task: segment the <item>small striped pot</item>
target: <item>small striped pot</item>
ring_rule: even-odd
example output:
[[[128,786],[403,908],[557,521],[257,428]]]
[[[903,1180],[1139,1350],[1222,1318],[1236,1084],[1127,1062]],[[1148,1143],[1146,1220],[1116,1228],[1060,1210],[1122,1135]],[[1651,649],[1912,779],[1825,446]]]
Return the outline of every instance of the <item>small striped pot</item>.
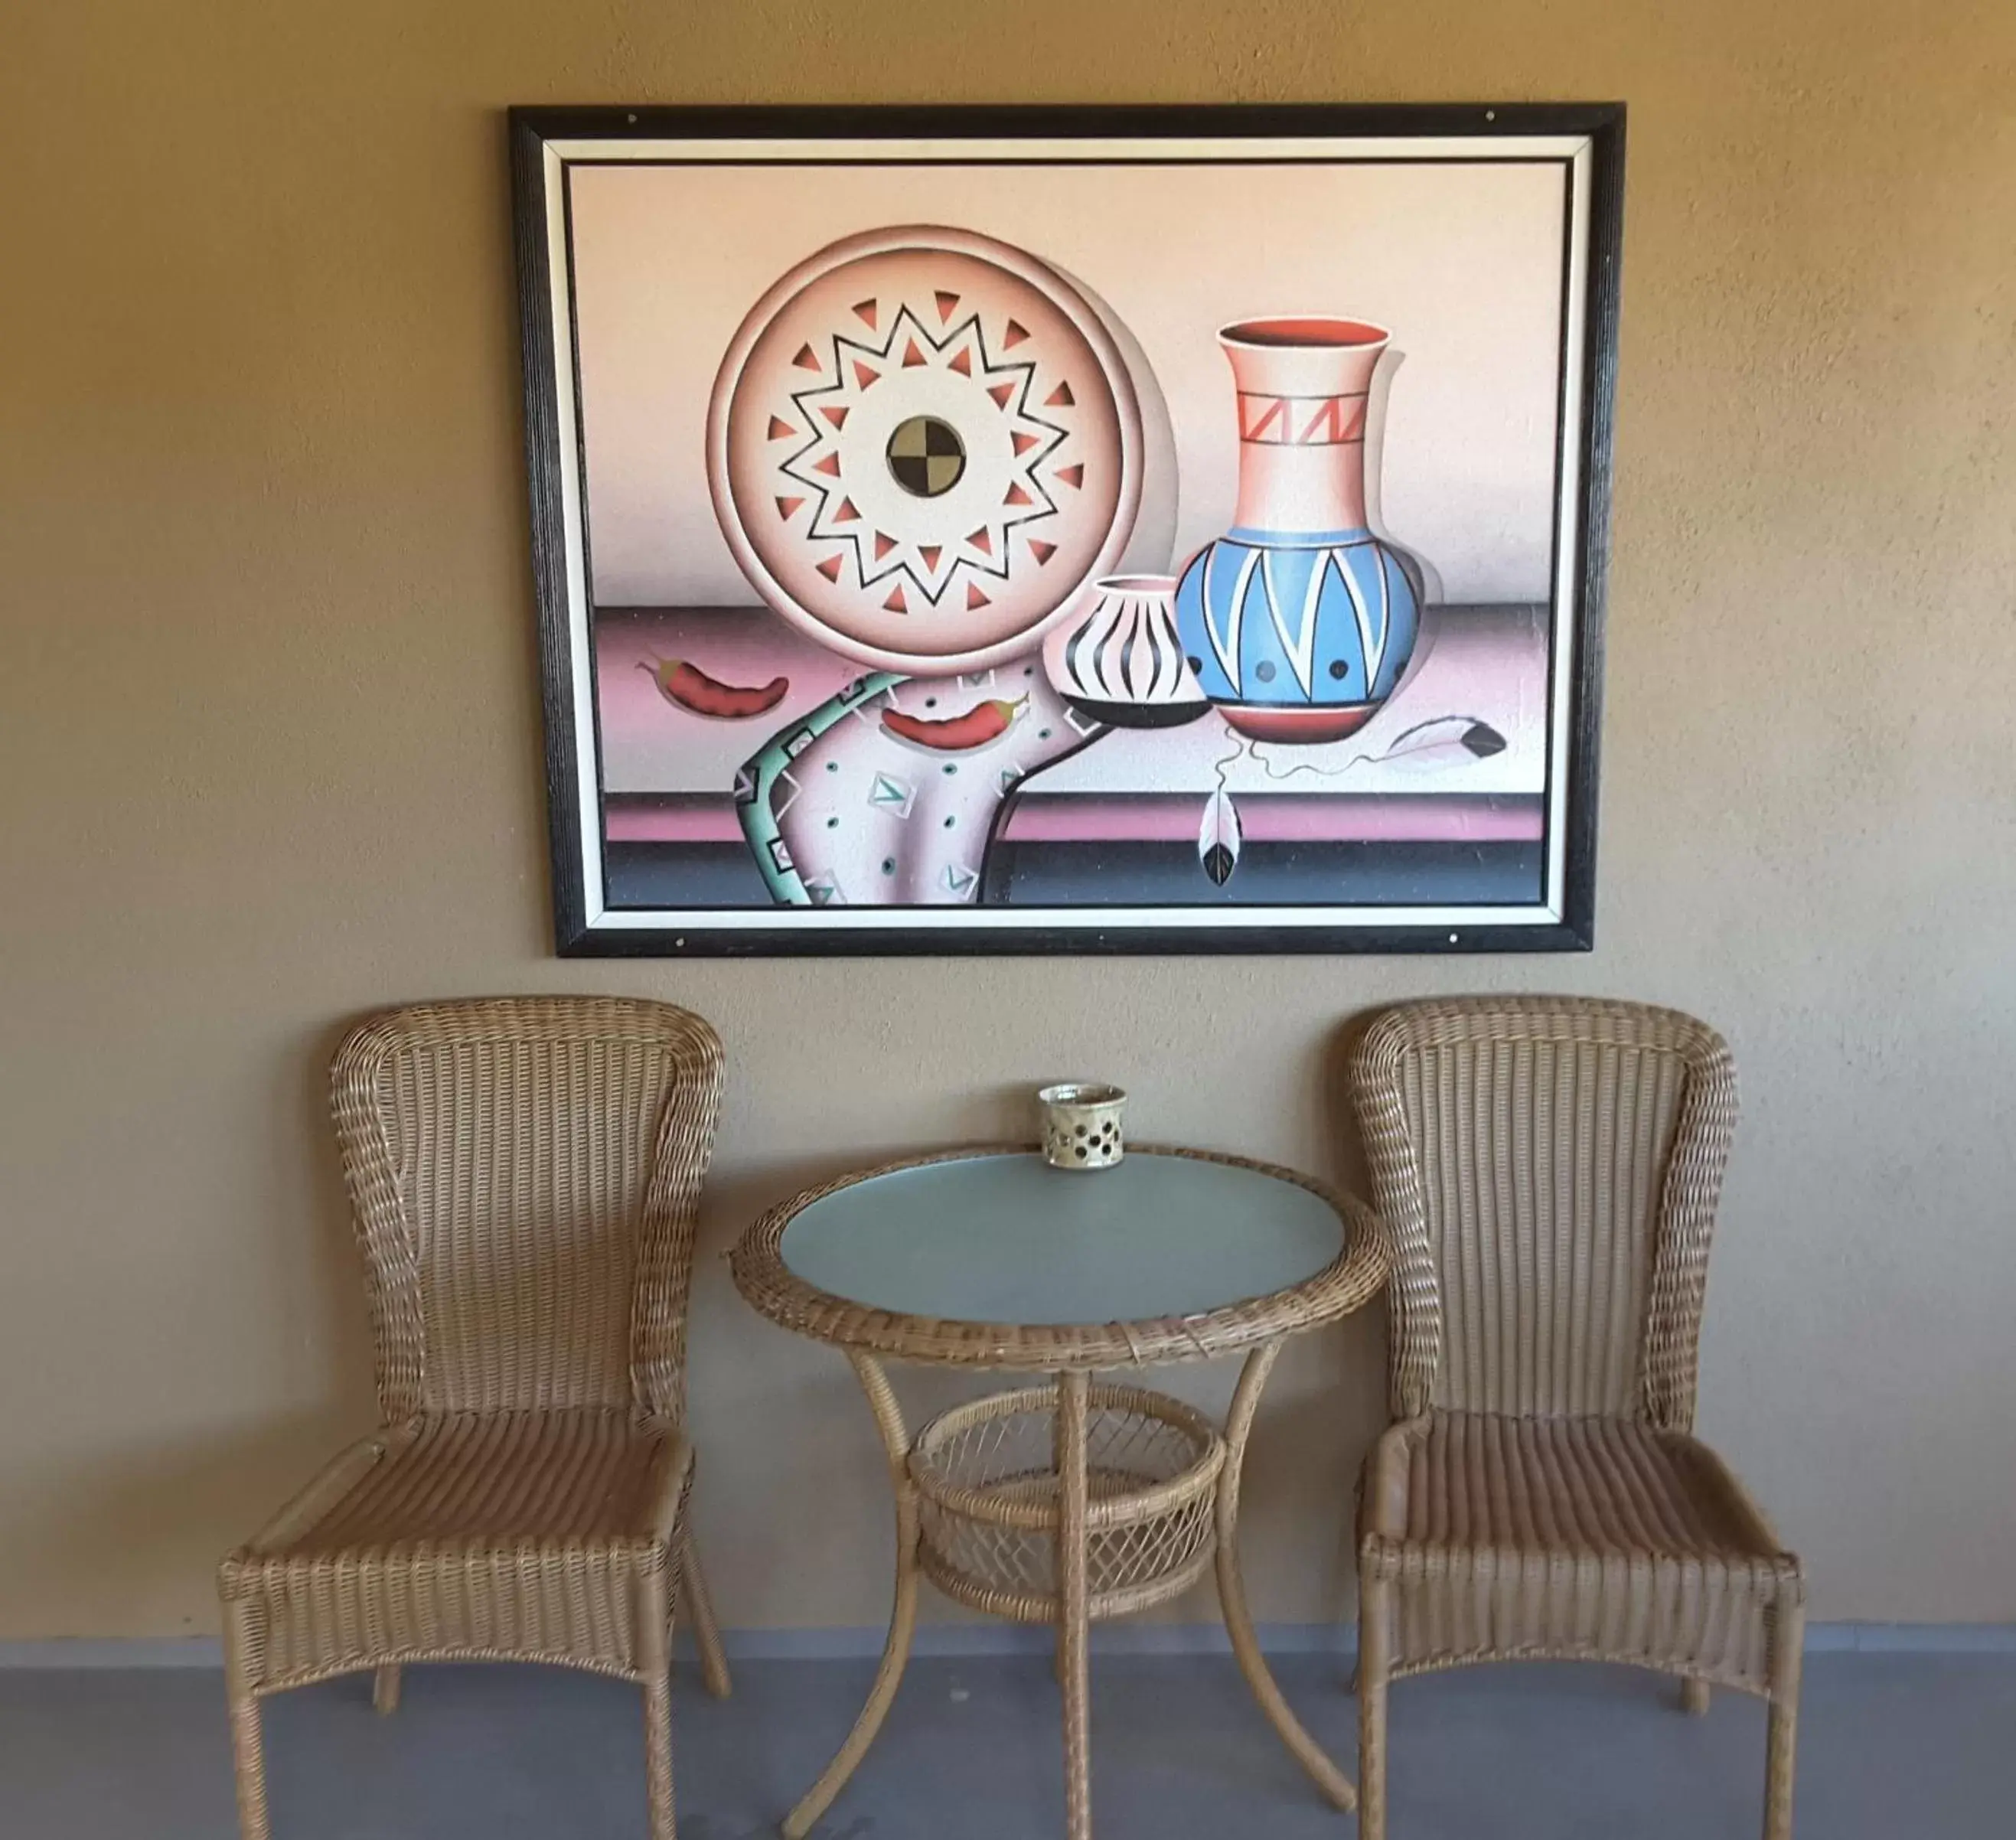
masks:
[[[1128,575],[1103,578],[1094,585],[1082,614],[1063,622],[1046,639],[1043,654],[1046,672],[1053,686],[1078,711],[1092,719],[1117,727],[1148,728],[1172,727],[1195,721],[1211,707],[1178,638],[1174,610],[1176,579],[1170,576]]]

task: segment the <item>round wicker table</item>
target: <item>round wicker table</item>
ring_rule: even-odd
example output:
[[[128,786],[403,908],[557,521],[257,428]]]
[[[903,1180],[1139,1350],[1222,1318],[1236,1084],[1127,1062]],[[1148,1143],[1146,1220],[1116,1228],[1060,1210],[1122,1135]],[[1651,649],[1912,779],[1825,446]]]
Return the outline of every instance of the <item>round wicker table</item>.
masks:
[[[1376,1296],[1388,1276],[1383,1237],[1363,1204],[1284,1169],[1211,1153],[1130,1146],[1121,1164],[1100,1172],[1054,1171],[1030,1150],[1012,1147],[956,1150],[882,1166],[805,1191],[758,1219],[732,1255],[736,1287],[758,1310],[785,1328],[841,1347],[862,1383],[884,1446],[897,1502],[897,1565],[894,1611],[880,1669],[855,1727],[827,1769],[782,1824],[787,1840],[803,1840],[843,1788],[879,1731],[909,1659],[920,1574],[962,1603],[1022,1622],[1054,1623],[1063,1700],[1067,1840],[1089,1838],[1087,1633],[1089,1622],[1166,1601],[1214,1569],[1228,1636],[1248,1687],[1287,1747],[1339,1809],[1355,1805],[1354,1786],[1294,1717],[1256,1644],[1238,1563],[1237,1532],[1242,1463],[1262,1391],[1285,1338],[1340,1319]],[[891,1359],[1049,1376],[1049,1381],[952,1408],[911,1435],[884,1367]],[[1222,1430],[1182,1402],[1138,1386],[1093,1381],[1094,1372],[1235,1355],[1246,1356]]]

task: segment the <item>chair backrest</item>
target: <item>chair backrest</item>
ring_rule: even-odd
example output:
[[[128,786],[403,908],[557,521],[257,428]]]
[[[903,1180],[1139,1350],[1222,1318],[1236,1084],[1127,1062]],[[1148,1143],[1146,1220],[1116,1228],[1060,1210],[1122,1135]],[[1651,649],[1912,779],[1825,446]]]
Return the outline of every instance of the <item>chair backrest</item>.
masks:
[[[1392,1410],[1403,1418],[1435,1408],[1527,1416],[1622,1415],[1679,1431],[1691,1428],[1708,1251],[1737,1106],[1733,1068],[1726,1042],[1707,1024],[1676,1011],[1613,1001],[1509,996],[1408,1003],[1377,1017],[1355,1053],[1351,1082],[1380,1214],[1394,1242],[1395,1272],[1389,1294]]]
[[[537,998],[444,1003],[400,1009],[366,1021],[345,1039],[332,1063],[332,1108],[370,1286],[380,1403],[387,1422],[421,1413],[633,1405],[677,1419],[683,1413],[684,1330],[697,1206],[719,1106],[723,1060],[718,1038],[703,1019],[669,1005],[607,998]]]

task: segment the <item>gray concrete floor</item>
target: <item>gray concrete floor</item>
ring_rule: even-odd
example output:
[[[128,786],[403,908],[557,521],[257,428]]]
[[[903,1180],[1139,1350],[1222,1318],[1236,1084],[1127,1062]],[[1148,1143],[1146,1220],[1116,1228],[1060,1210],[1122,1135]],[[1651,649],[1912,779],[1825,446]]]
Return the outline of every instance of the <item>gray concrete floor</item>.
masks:
[[[337,1682],[268,1701],[268,1734],[276,1840],[641,1840],[643,1828],[639,1700],[619,1683],[557,1672],[494,1666],[412,1670],[398,1716],[376,1717],[366,1679]],[[1625,1670],[1528,1666],[1482,1669],[1400,1683],[1393,1691],[1392,1834],[1399,1840],[1720,1840],[1757,1832],[1764,1716],[1756,1701],[1722,1694],[1703,1721],[1682,1716],[1669,1684]],[[1798,1789],[1801,1840],[2005,1840],[2016,1831],[2016,1658],[1835,1655],[1809,1660]],[[235,1831],[220,1676],[201,1669],[0,1673],[0,1836],[13,1840],[223,1840]],[[1353,1825],[1327,1809],[1273,1736],[1226,1658],[1094,1658],[1094,1824],[1101,1840],[1348,1840]],[[819,1830],[819,1840],[1048,1840],[1062,1828],[1055,1690],[1042,1658],[916,1662],[877,1747]],[[682,1669],[675,1739],[682,1840],[758,1840],[813,1778],[850,1723],[873,1669],[851,1662],[741,1663],[732,1701],[708,1701],[692,1667]],[[1284,1690],[1349,1767],[1355,1711],[1332,1659],[1291,1656],[1277,1662]]]

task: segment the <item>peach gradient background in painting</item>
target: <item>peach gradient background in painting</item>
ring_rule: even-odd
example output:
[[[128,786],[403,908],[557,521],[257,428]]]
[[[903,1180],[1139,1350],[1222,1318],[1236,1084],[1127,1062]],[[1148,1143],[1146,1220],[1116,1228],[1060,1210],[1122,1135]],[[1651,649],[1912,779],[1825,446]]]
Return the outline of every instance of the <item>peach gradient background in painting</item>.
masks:
[[[961,224],[1029,248],[1096,291],[1132,329],[1158,376],[1174,420],[1179,470],[1179,556],[1216,535],[1230,521],[1237,467],[1231,380],[1214,334],[1228,320],[1272,311],[1350,312],[1389,326],[1405,358],[1391,386],[1384,473],[1384,522],[1437,567],[1452,602],[1538,601],[1547,598],[1551,535],[1564,185],[1558,165],[902,167],[621,166],[576,168],[571,202],[596,600],[607,605],[748,603],[752,598],[717,530],[702,466],[704,413],[718,358],[751,304],[784,271],[824,243],[857,230],[902,221]]]

